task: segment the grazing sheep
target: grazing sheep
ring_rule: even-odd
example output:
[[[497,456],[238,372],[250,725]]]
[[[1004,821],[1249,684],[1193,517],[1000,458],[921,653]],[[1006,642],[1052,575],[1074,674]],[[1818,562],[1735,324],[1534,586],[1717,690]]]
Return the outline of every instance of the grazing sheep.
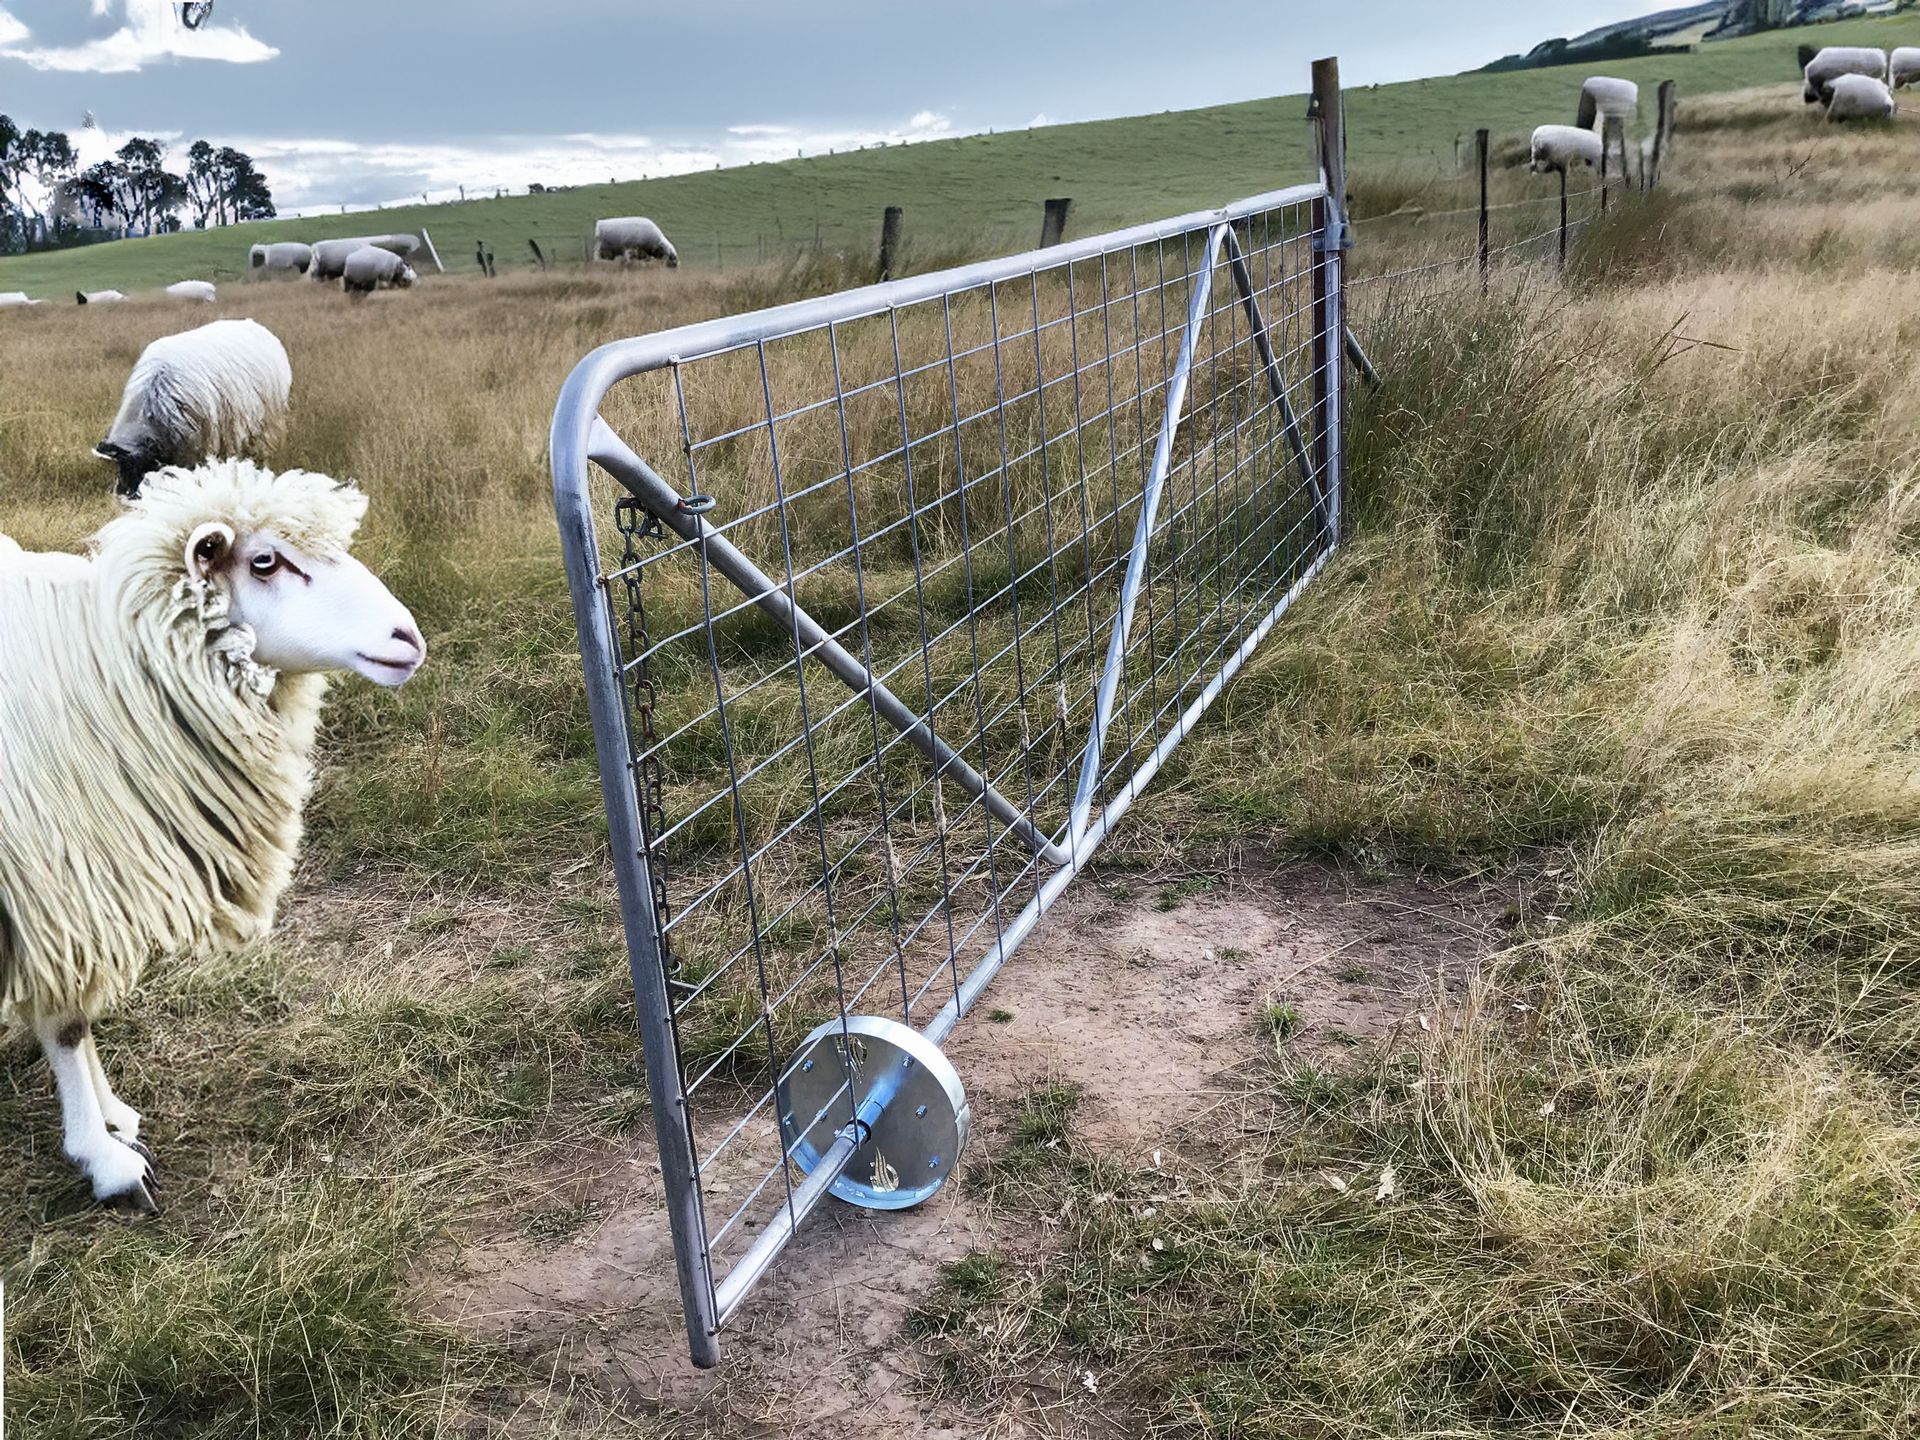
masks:
[[[413,617],[348,551],[367,502],[357,489],[298,470],[276,476],[243,460],[219,460],[195,471],[167,470],[92,540],[87,556],[28,553],[0,543],[0,675],[33,677],[0,690],[0,1023],[31,1026],[46,1053],[59,1091],[66,1155],[85,1173],[97,1200],[157,1211],[152,1155],[139,1139],[140,1116],[112,1093],[90,1026],[129,997],[147,965],[240,946],[267,934],[294,867],[312,775],[311,753],[328,672],[352,671],[386,687],[405,683],[426,658]]]
[[[1900,47],[1893,50],[1890,57],[1890,82],[1892,88],[1898,89],[1920,81],[1920,47]]]
[[[1868,76],[1884,82],[1888,73],[1888,59],[1885,51],[1866,47],[1829,47],[1821,49],[1805,67],[1803,99],[1808,104],[1825,104],[1836,79],[1849,74]]]
[[[165,287],[165,294],[174,299],[205,303],[215,303],[217,299],[216,287],[210,281],[188,280],[173,283]]]
[[[344,275],[346,261],[361,249],[371,247],[402,256],[410,255],[419,247],[420,241],[412,235],[380,235],[355,237],[322,241],[313,247],[312,263],[308,272],[310,278],[323,281],[338,280]]]
[[[1563,125],[1542,125],[1533,132],[1530,143],[1531,169],[1535,173],[1565,173],[1571,166],[1582,164],[1595,169],[1601,162],[1602,140],[1593,130]]]
[[[595,225],[596,258],[605,261],[617,260],[626,263],[642,260],[663,260],[671,269],[678,266],[677,251],[657,224],[649,218],[636,216],[601,219]]]
[[[271,244],[257,244],[251,247],[249,254],[249,269],[270,276],[291,276],[305,274],[312,263],[312,246],[296,242],[280,242]]]
[[[403,258],[386,250],[364,245],[348,258],[343,268],[342,287],[349,295],[362,296],[380,288],[409,288],[417,279],[416,272]]]
[[[124,302],[127,297],[115,288],[91,292],[75,291],[76,302],[81,305],[115,303]]]
[[[0,292],[0,308],[15,308],[39,305],[44,302],[30,297],[24,292],[17,291],[13,292]]]
[[[1637,116],[1638,86],[1634,82],[1596,75],[1583,83],[1578,110],[1578,127],[1587,130],[1601,130],[1608,119],[1619,118],[1624,128],[1631,129]]]
[[[292,376],[285,348],[268,329],[251,320],[224,320],[154,341],[146,348],[133,369],[112,427],[94,453],[119,467],[118,494],[137,495],[146,476],[164,466],[192,466],[215,456],[238,456],[272,445],[286,419]]]
[[[1898,105],[1892,92],[1882,81],[1866,75],[1851,74],[1838,77],[1832,85],[1826,113],[1828,121],[1836,123],[1858,119],[1892,119],[1897,113]]]

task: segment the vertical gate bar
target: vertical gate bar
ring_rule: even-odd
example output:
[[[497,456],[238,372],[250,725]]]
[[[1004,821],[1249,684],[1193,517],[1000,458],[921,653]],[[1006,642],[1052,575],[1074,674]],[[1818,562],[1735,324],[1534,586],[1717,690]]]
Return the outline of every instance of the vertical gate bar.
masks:
[[[1321,455],[1326,486],[1333,503],[1333,542],[1337,544],[1341,535],[1344,475],[1341,448],[1345,397],[1343,336],[1345,332],[1344,252],[1349,242],[1346,209],[1346,148],[1343,99],[1337,58],[1327,58],[1313,63],[1313,90],[1318,124],[1321,178],[1326,189],[1316,274],[1316,353],[1319,395],[1322,406]]]
[[[1166,408],[1145,490],[1097,695],[1094,716],[1079,775],[1068,830],[1068,843],[1077,854],[1086,831],[1101,770],[1103,747],[1127,651],[1161,492],[1170,466],[1174,435],[1182,413],[1200,321],[1211,289],[1212,272],[1228,225],[1216,225],[1209,234],[1208,262],[1194,288],[1187,325],[1169,384]]]
[[[691,1359],[703,1369],[719,1365],[718,1314],[689,1113],[672,1028],[671,1001],[659,948],[656,919],[634,785],[624,689],[612,638],[612,599],[601,577],[597,537],[589,504],[585,436],[593,415],[570,410],[565,395],[554,419],[551,443],[556,513],[562,538],[609,829],[609,839],[646,1064],[646,1073]]]

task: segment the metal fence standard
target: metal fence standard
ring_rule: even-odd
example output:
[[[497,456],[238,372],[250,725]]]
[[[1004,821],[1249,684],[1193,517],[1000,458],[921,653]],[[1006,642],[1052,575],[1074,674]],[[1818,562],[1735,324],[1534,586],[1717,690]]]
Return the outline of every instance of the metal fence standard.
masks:
[[[579,634],[692,1357],[715,1364],[719,1330],[827,1193],[881,1209],[917,1203],[951,1174],[969,1124],[963,1089],[938,1047],[1332,553],[1342,531],[1342,223],[1328,184],[1311,184],[1083,241],[608,345],[583,360],[564,387],[551,435],[556,501]]]

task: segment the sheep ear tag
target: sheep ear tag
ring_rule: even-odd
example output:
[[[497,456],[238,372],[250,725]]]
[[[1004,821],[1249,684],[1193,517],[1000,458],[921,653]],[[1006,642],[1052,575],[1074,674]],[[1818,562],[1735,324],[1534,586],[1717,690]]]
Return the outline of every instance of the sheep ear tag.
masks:
[[[232,549],[235,537],[234,531],[227,525],[217,522],[209,522],[196,527],[189,537],[186,545],[184,559],[189,573],[202,580],[208,580],[213,573],[221,568]]]

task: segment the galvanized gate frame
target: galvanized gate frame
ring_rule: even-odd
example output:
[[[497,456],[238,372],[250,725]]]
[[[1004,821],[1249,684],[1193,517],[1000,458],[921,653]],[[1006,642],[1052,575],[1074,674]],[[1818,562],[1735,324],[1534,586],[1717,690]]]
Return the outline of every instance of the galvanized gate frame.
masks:
[[[702,1367],[719,1362],[718,1332],[835,1182],[860,1143],[859,1121],[844,1126],[771,1223],[717,1286],[712,1274],[687,1102],[682,1083],[635,782],[608,577],[603,572],[589,492],[590,461],[617,481],[669,532],[703,547],[706,560],[904,737],[944,776],[978,799],[1054,872],[921,1033],[935,1047],[945,1040],[1004,962],[1083,868],[1175,748],[1328,560],[1341,538],[1344,398],[1342,264],[1346,229],[1335,189],[1323,181],[1256,196],[1238,203],[1023,254],[605,345],[585,358],[567,379],[550,432],[554,494],[577,627],[692,1357]],[[598,413],[608,392],[623,379],[724,350],[820,327],[1205,229],[1206,262],[1199,266],[1109,640],[1069,820],[1059,835],[1048,836],[807,612],[613,432]],[[1291,457],[1310,489],[1323,543],[1318,556],[1260,620],[1097,818],[1092,815],[1102,758],[1158,514],[1216,269],[1225,257]],[[1235,223],[1285,205],[1314,206],[1314,433],[1310,441],[1292,407]]]

